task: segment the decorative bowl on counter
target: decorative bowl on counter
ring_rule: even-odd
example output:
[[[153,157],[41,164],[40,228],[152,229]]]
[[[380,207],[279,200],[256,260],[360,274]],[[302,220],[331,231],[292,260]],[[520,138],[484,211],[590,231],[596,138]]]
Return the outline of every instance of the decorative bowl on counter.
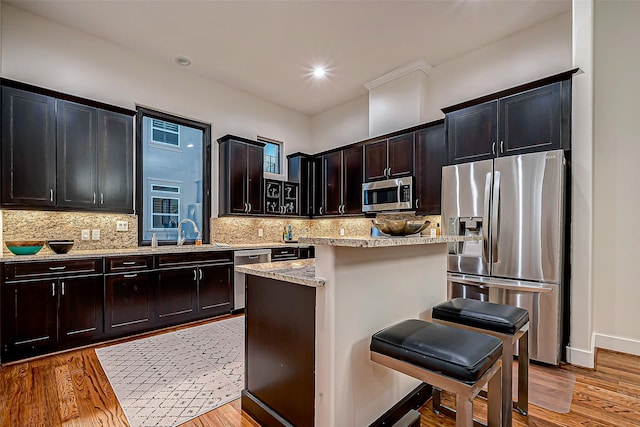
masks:
[[[405,236],[419,233],[431,224],[429,220],[419,218],[411,219],[381,219],[377,218],[372,220],[373,225],[382,232],[394,236]]]
[[[26,240],[24,241],[5,241],[5,244],[12,253],[16,255],[33,255],[37,253],[41,250],[44,245],[44,241],[40,240]]]
[[[64,254],[70,251],[74,244],[74,240],[48,240],[47,244],[51,250],[57,254]]]

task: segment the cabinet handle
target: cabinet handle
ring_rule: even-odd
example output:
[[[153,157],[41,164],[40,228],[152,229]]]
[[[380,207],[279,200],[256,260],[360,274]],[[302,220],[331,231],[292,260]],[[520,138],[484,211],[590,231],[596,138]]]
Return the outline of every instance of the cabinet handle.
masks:
[[[248,204],[246,203],[244,203],[245,207],[244,212],[247,213],[248,211]]]
[[[55,282],[53,282],[51,283],[52,291],[52,296],[56,297],[55,296]]]
[[[50,201],[53,202],[54,200],[54,193],[53,189],[50,189]]]
[[[503,153],[504,153],[504,149],[503,144],[504,146],[504,142],[502,139],[500,142],[500,152]]]
[[[248,213],[250,213],[252,209],[252,206],[249,202],[248,204]]]
[[[202,269],[198,269],[199,271],[199,280],[202,280],[203,278],[203,273]]]
[[[64,296],[65,294],[65,282],[63,282],[65,281],[61,282],[61,295]]]
[[[323,206],[322,208],[322,205],[319,209],[319,214],[322,215]]]
[[[92,204],[94,204],[95,206],[96,202],[96,194],[97,193],[93,192],[93,199]]]
[[[492,154],[494,155],[496,154],[495,149],[496,143],[494,142],[492,142]]]
[[[391,170],[390,166],[387,170],[387,177],[388,179],[391,175]]]
[[[134,261],[126,261],[122,262],[122,265],[134,265],[137,263]]]
[[[104,204],[104,195],[101,191],[100,196],[100,204]]]
[[[420,200],[421,199],[416,199],[415,206],[415,208],[419,208]]]
[[[197,279],[197,269],[194,269],[193,272],[193,280],[196,281]]]
[[[65,269],[67,267],[65,266],[60,266],[56,267],[49,267],[49,270],[54,271],[60,271]]]
[[[136,273],[132,274],[126,274],[122,277],[127,278],[133,278],[137,277],[138,274]]]

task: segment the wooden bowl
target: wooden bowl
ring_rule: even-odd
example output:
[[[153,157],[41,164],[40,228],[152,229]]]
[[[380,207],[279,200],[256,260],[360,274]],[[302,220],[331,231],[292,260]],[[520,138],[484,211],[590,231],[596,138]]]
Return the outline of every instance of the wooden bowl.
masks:
[[[74,240],[48,240],[47,244],[51,250],[57,254],[64,254],[70,251],[74,244]]]

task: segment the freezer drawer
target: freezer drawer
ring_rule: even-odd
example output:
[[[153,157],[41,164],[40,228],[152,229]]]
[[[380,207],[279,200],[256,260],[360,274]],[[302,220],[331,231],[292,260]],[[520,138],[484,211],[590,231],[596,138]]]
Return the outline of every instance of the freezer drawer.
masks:
[[[561,316],[561,308],[560,285],[509,280],[491,279],[483,277],[450,274],[448,278],[448,299],[460,297],[516,306],[528,310],[530,318],[529,341],[529,359],[549,364],[558,365],[561,358],[561,345],[562,341],[560,320]],[[517,355],[517,345],[515,350]]]

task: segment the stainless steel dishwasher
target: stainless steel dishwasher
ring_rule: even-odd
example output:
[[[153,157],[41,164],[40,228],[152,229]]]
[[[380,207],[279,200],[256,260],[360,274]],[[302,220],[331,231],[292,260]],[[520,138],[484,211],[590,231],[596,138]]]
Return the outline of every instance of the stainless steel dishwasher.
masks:
[[[270,262],[271,260],[271,249],[257,249],[253,250],[243,250],[234,252],[234,266],[259,263]],[[234,311],[244,309],[245,305],[245,274],[237,272],[234,268]]]

